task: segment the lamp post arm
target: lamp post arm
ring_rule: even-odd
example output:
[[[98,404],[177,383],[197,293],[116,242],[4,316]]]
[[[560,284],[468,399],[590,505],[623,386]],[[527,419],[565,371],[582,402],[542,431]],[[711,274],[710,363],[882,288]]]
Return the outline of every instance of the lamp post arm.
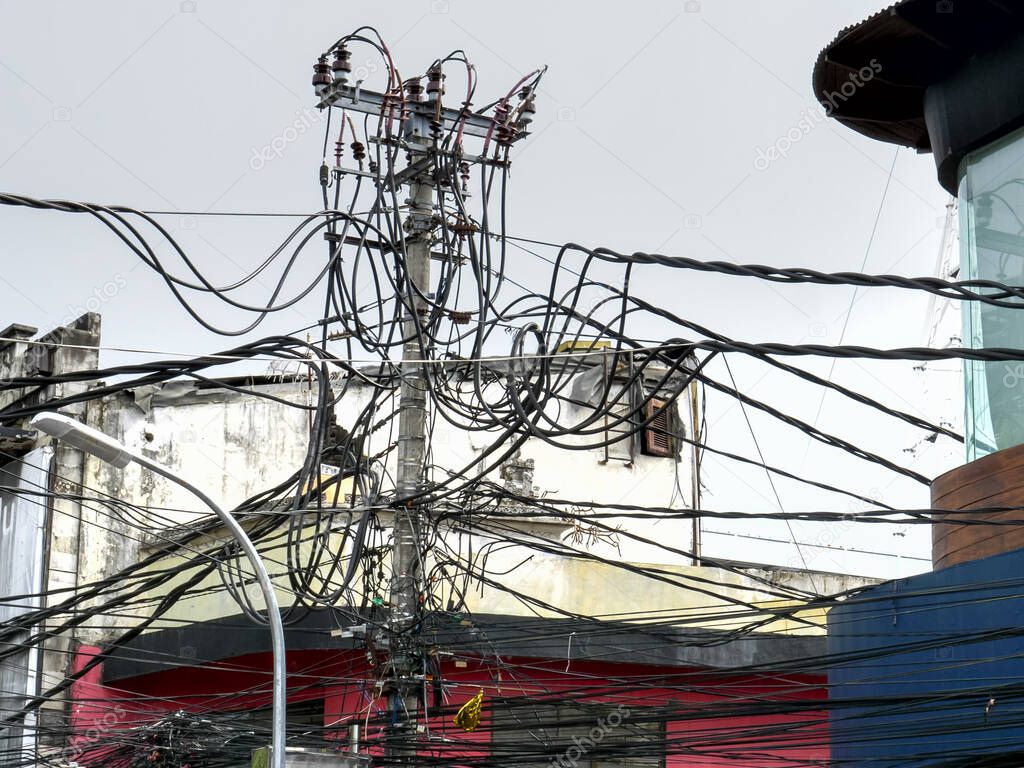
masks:
[[[63,414],[52,412],[42,412],[33,417],[30,424],[41,431],[115,467],[122,468],[133,462],[158,474],[193,494],[212,510],[237,541],[246,555],[255,573],[266,604],[272,639],[273,665],[272,768],[285,768],[286,726],[286,674],[284,630],[275,591],[267,570],[255,546],[238,521],[202,491],[162,465],[128,448],[110,436]]]

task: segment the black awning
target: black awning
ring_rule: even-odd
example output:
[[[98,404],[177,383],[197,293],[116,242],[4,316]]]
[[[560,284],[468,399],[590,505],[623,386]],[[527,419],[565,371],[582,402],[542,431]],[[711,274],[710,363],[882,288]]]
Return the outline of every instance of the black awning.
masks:
[[[975,56],[993,50],[1024,34],[1024,3],[1017,0],[904,0],[843,31],[819,54],[811,80],[815,95],[832,117],[856,131],[874,139],[913,147],[920,151],[932,151],[924,114],[924,95],[927,88],[946,79]],[[872,74],[861,79],[860,72]]]

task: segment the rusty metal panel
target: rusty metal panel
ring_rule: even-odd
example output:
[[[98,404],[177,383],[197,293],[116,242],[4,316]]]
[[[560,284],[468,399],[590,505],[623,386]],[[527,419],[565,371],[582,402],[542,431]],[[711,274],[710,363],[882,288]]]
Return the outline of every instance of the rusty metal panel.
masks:
[[[44,567],[43,558],[48,502],[45,496],[37,495],[48,490],[52,449],[42,448],[31,452],[22,459],[0,466],[0,626],[40,606]],[[0,662],[0,721],[22,709],[26,697],[35,694],[38,648],[26,646],[17,653]],[[34,756],[34,717],[30,716],[19,724],[0,729],[0,767],[30,764],[23,761]],[[16,634],[9,642],[13,644],[23,643],[31,633],[27,630]]]

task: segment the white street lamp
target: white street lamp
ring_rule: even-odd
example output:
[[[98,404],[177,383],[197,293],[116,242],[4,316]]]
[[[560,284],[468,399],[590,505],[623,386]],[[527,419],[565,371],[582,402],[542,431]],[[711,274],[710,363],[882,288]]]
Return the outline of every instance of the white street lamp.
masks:
[[[272,637],[273,667],[272,768],[285,768],[286,677],[284,632],[276,595],[269,575],[254,545],[238,521],[200,490],[173,473],[166,467],[130,450],[109,436],[62,414],[50,412],[37,414],[31,421],[31,426],[119,468],[134,462],[164,477],[189,491],[211,508],[241,546],[254,570],[266,604]]]

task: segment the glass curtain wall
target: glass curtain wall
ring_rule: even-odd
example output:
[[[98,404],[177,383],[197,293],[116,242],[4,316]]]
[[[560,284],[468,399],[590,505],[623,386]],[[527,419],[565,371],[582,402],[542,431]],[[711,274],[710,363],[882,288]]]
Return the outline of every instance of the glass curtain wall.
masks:
[[[961,238],[961,280],[987,280],[1015,286],[1024,286],[1024,129],[967,156],[961,164],[959,190]],[[964,361],[966,450],[968,461],[1024,443],[1024,360],[1005,362]],[[1024,349],[1024,301],[1010,298],[1020,308],[996,306],[975,301],[962,303],[965,346],[972,348],[993,347]],[[995,289],[984,289],[986,293],[995,294]]]

